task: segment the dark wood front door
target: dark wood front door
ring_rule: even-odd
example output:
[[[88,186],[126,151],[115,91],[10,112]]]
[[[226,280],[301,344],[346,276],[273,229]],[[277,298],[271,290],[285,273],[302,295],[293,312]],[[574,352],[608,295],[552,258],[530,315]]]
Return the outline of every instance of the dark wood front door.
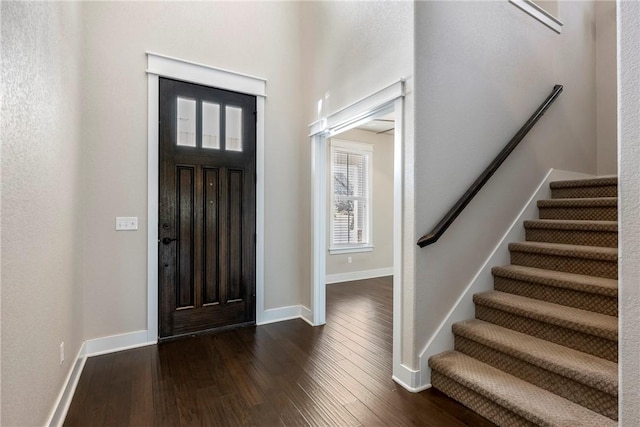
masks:
[[[160,137],[159,182],[159,310],[160,338],[164,338],[255,321],[255,223],[256,101],[252,96],[161,78],[160,83],[159,133]]]

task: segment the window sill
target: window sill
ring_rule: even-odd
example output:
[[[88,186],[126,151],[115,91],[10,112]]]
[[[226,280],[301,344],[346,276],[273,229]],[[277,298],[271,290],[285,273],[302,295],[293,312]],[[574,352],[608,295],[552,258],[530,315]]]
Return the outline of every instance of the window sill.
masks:
[[[334,255],[338,254],[355,253],[372,252],[375,246],[372,245],[364,245],[360,246],[340,247],[329,248],[329,254]]]

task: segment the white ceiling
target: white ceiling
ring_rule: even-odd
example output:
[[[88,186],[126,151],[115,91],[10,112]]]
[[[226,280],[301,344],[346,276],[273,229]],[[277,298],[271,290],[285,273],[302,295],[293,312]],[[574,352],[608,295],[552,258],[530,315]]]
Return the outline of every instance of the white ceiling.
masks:
[[[368,131],[376,133],[391,133],[395,127],[394,118],[394,114],[393,112],[382,116],[376,117],[370,121],[361,125],[356,128],[358,129]]]

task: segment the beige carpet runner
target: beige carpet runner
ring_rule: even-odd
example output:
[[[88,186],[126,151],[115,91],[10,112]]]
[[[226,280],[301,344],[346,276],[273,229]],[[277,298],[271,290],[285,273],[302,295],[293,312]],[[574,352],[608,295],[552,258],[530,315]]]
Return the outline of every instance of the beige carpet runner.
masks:
[[[526,242],[510,243],[511,265],[493,268],[494,290],[474,295],[476,318],[454,324],[455,349],[429,358],[434,387],[500,426],[616,426],[618,401],[617,264],[617,178],[599,178],[586,180],[551,182],[552,199],[538,201],[540,220],[524,222]]]

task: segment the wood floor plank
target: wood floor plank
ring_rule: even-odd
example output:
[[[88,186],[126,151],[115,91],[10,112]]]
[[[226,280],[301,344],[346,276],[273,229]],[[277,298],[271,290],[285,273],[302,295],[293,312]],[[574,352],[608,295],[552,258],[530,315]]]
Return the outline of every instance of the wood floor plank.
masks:
[[[334,321],[342,323],[346,322],[357,326],[364,331],[368,331],[372,330],[376,332],[376,335],[380,337],[392,335],[392,324],[383,320],[381,317],[376,317],[372,318],[364,316],[360,316],[354,315],[350,307],[344,306],[346,307],[337,307],[332,309],[330,313],[331,319]]]
[[[385,427],[389,425],[384,422],[368,408],[368,407],[358,400],[350,403],[344,406],[363,426],[372,427]]]
[[[372,327],[364,322],[352,319],[346,319],[339,316],[332,316],[332,324],[336,325],[336,326],[349,331],[373,344],[375,344],[381,348],[389,349],[389,345],[393,334],[378,327]]]
[[[256,405],[249,408],[250,413],[257,426],[264,427],[282,427],[286,426],[286,425],[275,408],[267,403]]]
[[[327,325],[313,328],[300,319],[185,338],[156,345],[91,358],[87,361],[65,421],[64,426],[159,426],[257,426],[272,427],[337,426],[468,426],[489,427],[494,425],[435,390],[413,393],[404,390],[392,380],[392,280],[388,277],[327,286]]]
[[[135,352],[141,356],[136,365],[136,371],[132,374],[131,383],[131,407],[136,409],[130,411],[129,425],[143,427],[150,426],[154,411],[153,400],[152,373],[153,362],[152,361],[152,356],[148,348],[145,348],[143,352]]]
[[[293,427],[298,426],[311,426],[307,420],[302,414],[299,409],[287,395],[283,390],[279,389],[275,392],[268,395],[268,404],[274,408],[275,408],[279,415],[280,419],[284,425]]]
[[[300,371],[297,375],[297,381],[304,389],[313,391],[330,396],[330,399],[334,399],[341,405],[352,402],[357,399],[349,392],[349,390],[333,379],[330,371],[326,369],[327,363],[318,363],[316,360],[305,357],[305,353],[295,347],[291,344],[287,347],[282,348],[295,357]]]

